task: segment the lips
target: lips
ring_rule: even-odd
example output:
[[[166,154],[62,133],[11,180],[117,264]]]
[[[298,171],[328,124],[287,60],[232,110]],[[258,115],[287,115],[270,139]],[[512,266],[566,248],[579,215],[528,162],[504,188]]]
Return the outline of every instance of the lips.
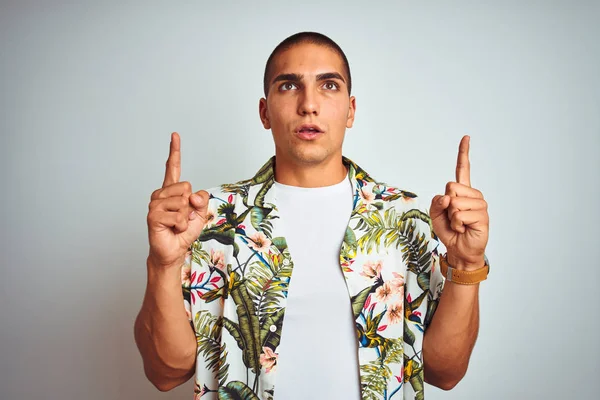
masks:
[[[307,140],[311,141],[316,139],[322,135],[323,131],[318,125],[312,124],[304,124],[297,127],[295,131],[297,137],[303,140]]]
[[[302,124],[295,129],[296,133],[311,134],[323,133],[323,131],[318,125],[314,124]]]

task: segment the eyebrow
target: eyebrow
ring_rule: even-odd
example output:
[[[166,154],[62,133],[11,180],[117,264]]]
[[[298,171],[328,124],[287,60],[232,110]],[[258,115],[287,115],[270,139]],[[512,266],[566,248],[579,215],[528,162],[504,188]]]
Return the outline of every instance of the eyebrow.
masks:
[[[279,81],[284,81],[301,82],[304,76],[300,74],[292,73],[287,74],[281,74],[273,79],[272,84],[273,84]],[[319,81],[333,79],[338,79],[345,83],[347,82],[343,78],[340,73],[334,72],[329,72],[320,74],[316,75],[316,80]]]

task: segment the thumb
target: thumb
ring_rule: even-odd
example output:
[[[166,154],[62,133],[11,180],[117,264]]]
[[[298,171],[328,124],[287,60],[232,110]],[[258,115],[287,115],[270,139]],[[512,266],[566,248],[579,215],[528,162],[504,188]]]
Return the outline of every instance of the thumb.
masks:
[[[439,217],[444,213],[445,213],[450,204],[450,197],[446,195],[436,195],[432,200],[430,211],[430,216],[432,220],[435,220]]]
[[[207,191],[201,191],[194,193],[190,196],[189,200],[191,211],[189,215],[188,229],[183,233],[183,237],[187,244],[191,244],[199,237],[207,222],[207,215],[209,195]]]
[[[208,208],[209,194],[204,190],[202,190],[192,194],[189,199],[190,205],[192,209],[190,215],[190,220],[195,220],[198,216],[206,220],[207,208]]]

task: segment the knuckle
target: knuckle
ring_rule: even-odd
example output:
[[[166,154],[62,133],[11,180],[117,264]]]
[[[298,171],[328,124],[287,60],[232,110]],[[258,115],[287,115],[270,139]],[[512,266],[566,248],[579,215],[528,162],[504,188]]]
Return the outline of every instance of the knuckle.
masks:
[[[450,192],[452,191],[454,182],[448,182],[446,185],[446,193]]]
[[[462,212],[458,210],[457,211],[453,213],[452,217],[452,221],[457,222],[461,220],[461,216]]]
[[[147,224],[151,226],[154,225],[154,224],[156,220],[156,213],[154,212],[149,212],[147,215]]]
[[[186,208],[186,205],[187,207],[189,203],[189,199],[183,196],[179,196],[179,202],[178,200],[180,208]]]
[[[192,188],[191,183],[188,181],[184,181],[183,183],[182,181],[183,188],[185,193],[189,194],[190,192],[191,194]]]
[[[162,189],[157,189],[153,191],[151,195],[151,200],[157,199],[159,196]]]

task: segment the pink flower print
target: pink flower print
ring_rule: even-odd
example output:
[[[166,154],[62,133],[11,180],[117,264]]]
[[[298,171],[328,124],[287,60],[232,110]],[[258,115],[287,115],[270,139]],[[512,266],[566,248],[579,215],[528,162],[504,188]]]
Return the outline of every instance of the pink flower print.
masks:
[[[367,261],[363,266],[363,270],[364,271],[359,274],[368,278],[373,278],[377,277],[380,273],[382,268],[382,262],[378,260],[375,264],[371,261]]]
[[[188,263],[184,263],[184,264],[181,269],[181,280],[183,287],[190,287],[191,283],[191,265]]]
[[[220,270],[224,270],[225,265],[224,262],[224,252],[222,251],[216,251],[213,249],[211,249],[211,256],[212,266],[213,266],[220,269]]]
[[[394,279],[390,280],[389,283],[392,288],[392,292],[395,294],[399,294],[401,298],[402,296],[403,298],[404,290],[404,279],[402,275],[395,272],[392,272]]]
[[[391,324],[395,324],[401,321],[403,317],[403,305],[402,301],[400,301],[396,303],[392,305],[391,305],[387,312],[388,314],[389,323]]]
[[[260,364],[266,369],[266,373],[268,373],[273,369],[275,368],[277,362],[278,354],[273,352],[270,347],[263,347],[263,353],[261,353],[260,358]]]
[[[270,248],[272,242],[269,240],[263,232],[258,232],[250,236],[251,242],[250,240],[249,245],[250,247],[258,252],[264,252]]]
[[[197,382],[196,385],[196,391],[195,395],[194,400],[198,400],[204,396],[204,394],[206,394],[208,389],[206,385],[203,385],[202,389],[199,389],[199,386]]]
[[[382,302],[384,302],[388,301],[393,294],[393,289],[389,282],[385,282],[384,284],[376,289],[375,294],[376,299]]]
[[[371,204],[375,199],[375,194],[371,192],[370,192],[364,188],[361,188],[360,190],[360,194],[362,199],[365,204]]]

